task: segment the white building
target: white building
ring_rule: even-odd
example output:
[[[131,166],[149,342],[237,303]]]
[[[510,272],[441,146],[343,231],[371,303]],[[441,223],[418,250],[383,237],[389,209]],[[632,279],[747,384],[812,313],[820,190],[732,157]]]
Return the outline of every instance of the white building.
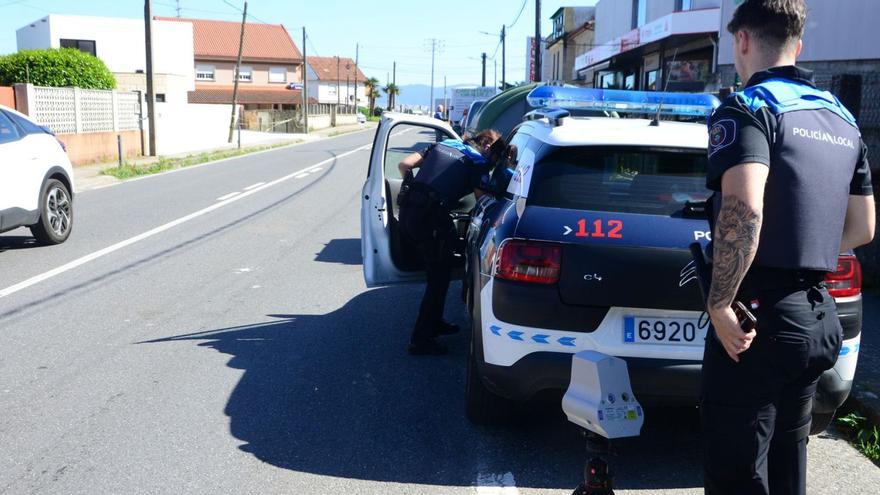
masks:
[[[368,101],[364,83],[366,77],[351,58],[337,57],[308,57],[308,98],[311,103],[349,105],[368,106]]]
[[[119,90],[145,90],[146,55],[145,50],[145,28],[143,19],[61,15],[51,14],[16,30],[18,50],[69,47],[76,48],[99,57],[115,75]],[[193,33],[192,24],[154,20],[152,41],[157,102],[187,104],[187,92],[195,90],[193,62]]]

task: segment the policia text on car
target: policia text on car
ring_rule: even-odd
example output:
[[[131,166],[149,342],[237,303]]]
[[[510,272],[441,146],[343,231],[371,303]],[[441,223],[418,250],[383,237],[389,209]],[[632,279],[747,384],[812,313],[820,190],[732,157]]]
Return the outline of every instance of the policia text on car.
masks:
[[[427,284],[408,350],[412,354],[445,354],[446,348],[435,340],[436,336],[458,332],[458,327],[443,321],[443,311],[453,265],[454,242],[459,238],[450,216],[451,207],[463,197],[472,193],[480,196],[489,183],[489,175],[506,147],[495,130],[485,130],[465,142],[451,139],[430,146],[421,152],[411,154],[400,163],[399,167],[404,180],[398,200],[400,208],[400,222],[403,232],[416,247],[426,266]],[[418,173],[412,174],[417,167]]]
[[[825,273],[835,270],[838,254],[871,241],[874,233],[874,204],[866,149],[853,117],[833,95],[815,88],[811,73],[795,66],[807,14],[803,0],[747,0],[738,7],[727,29],[734,35],[734,55],[737,72],[746,84],[742,91],[732,94],[710,118],[707,186],[715,191],[710,218],[714,232],[711,254],[713,273],[708,305],[713,327],[707,339],[703,365],[702,411],[704,427],[705,483],[706,494],[806,494],[806,453],[813,398],[820,373],[834,365],[843,339],[835,305],[823,282]],[[743,332],[730,306],[735,301],[744,302],[758,318],[756,330]]]

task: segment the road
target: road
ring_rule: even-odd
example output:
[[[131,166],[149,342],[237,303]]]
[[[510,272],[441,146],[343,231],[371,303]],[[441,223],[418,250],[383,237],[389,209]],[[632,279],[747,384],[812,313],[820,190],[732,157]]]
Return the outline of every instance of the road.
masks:
[[[584,458],[583,440],[553,404],[533,405],[513,426],[474,428],[462,417],[467,336],[449,337],[450,356],[413,358],[404,349],[422,290],[418,284],[367,290],[362,280],[359,241],[359,198],[373,133],[362,132],[84,192],[76,198],[75,231],[66,245],[36,248],[22,229],[0,237],[0,494],[157,493],[568,494],[578,482]],[[617,493],[701,494],[699,439],[693,410],[650,410],[643,437],[621,443],[611,462],[618,474]],[[810,493],[876,493],[880,471],[842,440],[823,435],[810,442]],[[468,324],[454,287],[446,313],[462,326]]]

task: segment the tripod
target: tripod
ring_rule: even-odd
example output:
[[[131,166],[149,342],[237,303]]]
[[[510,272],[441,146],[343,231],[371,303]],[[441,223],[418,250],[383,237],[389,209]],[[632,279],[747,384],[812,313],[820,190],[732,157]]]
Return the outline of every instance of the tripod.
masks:
[[[613,473],[610,473],[608,463],[600,456],[603,454],[607,455],[611,452],[609,440],[594,433],[589,431],[585,431],[587,453],[594,456],[587,461],[584,471],[584,481],[574,490],[573,495],[614,495],[613,488]]]

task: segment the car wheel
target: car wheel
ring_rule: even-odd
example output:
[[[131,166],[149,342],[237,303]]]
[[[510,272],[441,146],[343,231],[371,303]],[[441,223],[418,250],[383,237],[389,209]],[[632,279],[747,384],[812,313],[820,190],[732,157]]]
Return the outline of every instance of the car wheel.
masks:
[[[54,179],[48,179],[41,197],[40,214],[39,221],[30,227],[32,233],[39,243],[46,245],[52,245],[64,242],[69,236],[72,228],[73,218],[73,210],[71,196],[69,190],[61,181]]]
[[[468,361],[466,383],[466,394],[465,401],[466,415],[470,422],[476,425],[490,425],[502,423],[510,418],[513,409],[511,400],[498,396],[487,389],[480,378],[477,369],[473,341],[470,347]]]
[[[834,417],[834,412],[829,413],[812,413],[812,419],[810,431],[810,435],[816,435],[821,433],[825,431],[830,425]]]

